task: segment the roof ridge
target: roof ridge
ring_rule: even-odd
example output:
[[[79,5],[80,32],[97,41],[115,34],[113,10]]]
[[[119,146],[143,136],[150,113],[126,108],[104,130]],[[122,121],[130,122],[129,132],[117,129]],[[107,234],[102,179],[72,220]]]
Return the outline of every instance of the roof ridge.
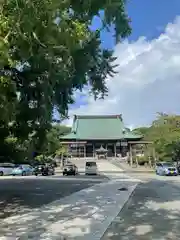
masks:
[[[107,118],[113,119],[120,118],[118,119],[122,120],[122,114],[116,114],[112,115],[108,114],[110,115],[74,115],[74,118],[77,119],[109,119]]]

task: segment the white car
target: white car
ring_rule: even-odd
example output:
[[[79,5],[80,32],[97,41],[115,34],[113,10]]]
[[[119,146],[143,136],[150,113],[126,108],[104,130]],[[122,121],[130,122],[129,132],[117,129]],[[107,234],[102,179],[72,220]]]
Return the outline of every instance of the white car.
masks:
[[[0,163],[0,176],[3,176],[12,175],[12,172],[14,168],[14,164],[8,163]]]
[[[98,174],[98,170],[96,162],[92,161],[87,161],[85,167],[85,175],[97,175]]]
[[[160,163],[156,163],[156,174],[162,176],[169,176],[171,175],[176,176],[178,175],[178,171],[176,167],[172,164],[174,163],[164,162],[158,162]]]

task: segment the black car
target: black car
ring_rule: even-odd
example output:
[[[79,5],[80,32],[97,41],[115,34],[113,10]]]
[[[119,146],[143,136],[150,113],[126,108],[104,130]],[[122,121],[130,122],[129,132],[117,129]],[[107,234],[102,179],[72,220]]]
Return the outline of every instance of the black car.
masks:
[[[72,164],[68,164],[64,166],[63,171],[63,175],[77,175],[78,173],[78,169],[76,165]]]
[[[36,176],[41,174],[43,176],[53,175],[55,174],[55,170],[53,166],[49,165],[39,165],[34,168],[34,172]]]
[[[37,175],[42,175],[42,168],[45,166],[43,165],[38,165],[34,167],[34,173],[37,177]]]

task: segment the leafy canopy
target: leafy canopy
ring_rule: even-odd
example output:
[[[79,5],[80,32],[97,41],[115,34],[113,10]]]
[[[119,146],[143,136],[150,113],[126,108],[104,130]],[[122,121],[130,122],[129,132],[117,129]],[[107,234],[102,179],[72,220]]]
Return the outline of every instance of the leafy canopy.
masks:
[[[45,145],[48,131],[50,131],[54,108],[58,111],[62,119],[67,117],[69,104],[74,102],[73,94],[77,89],[81,90],[86,84],[90,89],[95,98],[106,96],[108,90],[105,81],[106,77],[115,73],[113,63],[115,59],[112,55],[112,51],[101,48],[101,43],[100,34],[103,29],[108,29],[113,24],[115,31],[115,38],[117,42],[129,35],[131,31],[129,24],[129,19],[125,11],[125,0],[65,0],[61,1],[57,0],[1,0],[0,9],[0,112],[0,124],[1,146],[7,146],[7,138],[17,139],[15,153],[21,149],[22,153],[26,149],[30,154],[34,149],[38,151]],[[95,31],[90,31],[90,26],[95,15],[101,17],[99,13],[103,9],[102,26]]]
[[[112,23],[114,25],[116,38],[117,41],[129,35],[130,33],[129,20],[125,12],[125,4],[123,0],[102,0],[98,1],[90,0],[78,1],[66,0],[62,1],[56,0],[2,0],[0,15],[0,51],[1,55],[0,68],[10,70],[13,76],[11,79],[15,82],[16,88],[14,91],[18,92],[20,97],[17,109],[17,117],[18,121],[30,121],[35,128],[36,120],[42,124],[52,118],[52,111],[55,106],[62,116],[67,116],[68,105],[74,101],[73,96],[73,92],[77,89],[82,89],[84,85],[90,85],[93,93],[96,97],[103,96],[108,92],[105,83],[106,75],[114,73],[112,65],[113,58],[111,51],[101,49],[100,31],[104,28],[108,28]],[[104,9],[104,16],[102,20],[102,28],[94,32],[90,31],[90,25],[94,16],[99,14],[100,9]]]
[[[144,140],[153,141],[156,152],[157,153],[160,160],[176,160],[180,158],[180,116],[178,115],[170,115],[162,113],[158,113],[156,120],[155,119],[150,127],[144,127],[133,130],[144,135]]]

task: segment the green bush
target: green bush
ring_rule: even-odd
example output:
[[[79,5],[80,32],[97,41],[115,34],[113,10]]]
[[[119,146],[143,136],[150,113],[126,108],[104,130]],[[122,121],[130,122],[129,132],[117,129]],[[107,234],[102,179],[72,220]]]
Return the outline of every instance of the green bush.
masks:
[[[137,160],[139,165],[141,166],[145,166],[144,165],[149,163],[149,161],[147,157],[148,156],[137,156]]]

